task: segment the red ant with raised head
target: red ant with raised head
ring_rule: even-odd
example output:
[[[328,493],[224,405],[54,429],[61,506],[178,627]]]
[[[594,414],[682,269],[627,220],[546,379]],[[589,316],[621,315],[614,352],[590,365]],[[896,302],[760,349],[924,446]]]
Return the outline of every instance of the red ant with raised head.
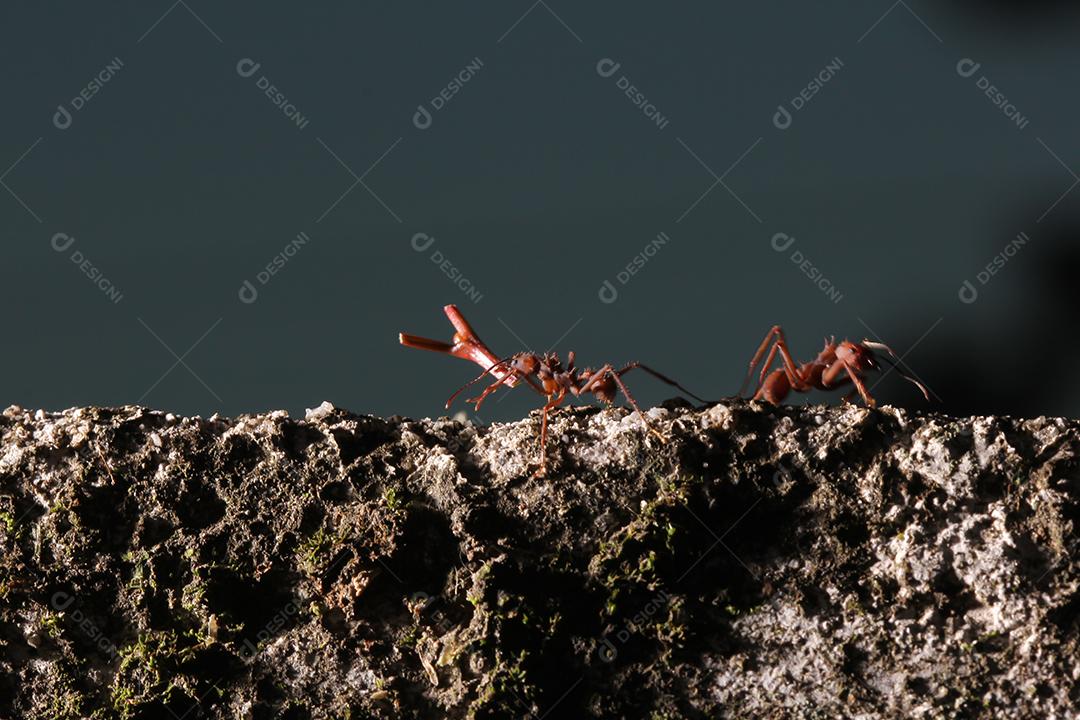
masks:
[[[633,369],[641,369],[702,403],[706,402],[666,376],[638,362],[632,362],[619,369],[607,363],[595,371],[588,368],[581,370],[575,369],[575,353],[569,352],[565,368],[555,353],[538,354],[531,352],[522,352],[500,359],[481,341],[455,305],[446,305],[443,310],[456,330],[452,342],[448,343],[403,333],[399,334],[399,342],[404,346],[444,353],[472,361],[484,368],[484,372],[451,395],[445,404],[448,409],[456,397],[468,387],[488,376],[496,378],[479,396],[468,400],[478,410],[487,396],[503,386],[514,388],[523,381],[548,400],[542,409],[540,445],[540,467],[536,476],[542,476],[546,470],[546,449],[548,414],[570,395],[577,397],[590,393],[609,406],[614,401],[617,391],[621,391],[651,433],[662,439],[662,435],[654,429],[622,380],[623,375]]]
[[[745,379],[739,393],[741,398],[756,367],[772,341],[772,346],[760,372],[757,389],[752,399],[763,399],[774,404],[780,404],[791,391],[808,392],[814,389],[834,390],[851,381],[868,407],[874,407],[876,403],[863,383],[863,375],[872,370],[880,370],[879,360],[884,359],[906,379],[917,387],[930,400],[927,389],[922,383],[899,370],[899,359],[886,344],[864,340],[859,344],[845,339],[838,343],[832,338],[826,340],[824,348],[814,360],[800,365],[795,363],[789,350],[781,327],[777,325],[769,331],[752,359]],[[778,352],[782,359],[782,368],[769,372]]]

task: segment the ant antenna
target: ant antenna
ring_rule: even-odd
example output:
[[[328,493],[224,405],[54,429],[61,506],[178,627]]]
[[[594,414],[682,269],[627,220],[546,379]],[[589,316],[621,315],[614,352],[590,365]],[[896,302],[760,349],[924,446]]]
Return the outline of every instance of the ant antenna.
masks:
[[[879,356],[884,360],[902,377],[917,387],[922,393],[927,401],[930,401],[930,396],[928,390],[925,385],[916,379],[904,372],[899,363],[902,362],[891,348],[883,343],[870,341],[864,339],[863,344],[873,350],[884,351],[886,354]]]

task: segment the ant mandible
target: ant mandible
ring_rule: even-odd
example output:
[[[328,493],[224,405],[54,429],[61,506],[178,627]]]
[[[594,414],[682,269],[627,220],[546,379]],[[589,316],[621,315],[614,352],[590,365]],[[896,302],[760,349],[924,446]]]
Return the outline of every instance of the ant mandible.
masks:
[[[773,404],[780,404],[791,391],[808,392],[814,389],[834,390],[851,381],[868,407],[874,407],[875,403],[863,381],[863,377],[868,371],[881,369],[877,361],[884,359],[906,379],[918,387],[926,399],[930,399],[927,389],[922,383],[899,370],[899,359],[887,345],[867,340],[857,343],[845,339],[838,343],[832,338],[826,340],[824,348],[814,360],[800,365],[795,363],[789,350],[781,327],[777,325],[769,331],[752,359],[745,379],[739,393],[741,398],[757,365],[771,343],[771,349],[761,368],[754,400],[763,399]],[[782,367],[769,372],[778,352],[782,360]]]
[[[575,352],[568,352],[565,368],[555,353],[538,354],[531,352],[522,352],[500,359],[482,342],[456,306],[451,304],[444,307],[444,311],[456,331],[450,343],[403,333],[398,334],[400,343],[405,346],[448,354],[474,362],[485,369],[482,373],[450,396],[446,403],[448,409],[456,397],[468,387],[488,376],[494,377],[495,381],[486,387],[479,396],[468,400],[478,410],[487,396],[504,386],[512,388],[524,382],[548,400],[542,408],[540,444],[540,466],[536,476],[543,476],[546,471],[546,450],[548,414],[570,395],[574,397],[591,394],[607,405],[613,403],[617,391],[621,391],[651,433],[662,439],[662,435],[654,429],[622,380],[623,375],[634,369],[641,369],[702,403],[706,402],[666,376],[638,362],[632,362],[619,369],[608,363],[594,371],[588,368],[581,370],[575,369]]]

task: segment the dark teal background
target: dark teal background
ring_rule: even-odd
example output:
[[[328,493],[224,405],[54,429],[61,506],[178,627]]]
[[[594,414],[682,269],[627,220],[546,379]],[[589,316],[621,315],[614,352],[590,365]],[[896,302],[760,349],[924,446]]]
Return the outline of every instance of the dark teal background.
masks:
[[[1080,407],[1080,375],[1076,373],[1080,191],[1070,192],[1079,169],[1077,16],[1063,3],[699,3],[668,5],[637,3],[218,3],[6,3],[0,11],[0,46],[5,68],[0,156],[4,319],[0,403],[46,408],[138,402],[183,413],[236,413],[284,408],[296,414],[325,400],[361,413],[439,415],[446,396],[476,372],[463,362],[399,348],[396,332],[450,336],[441,305],[456,301],[496,351],[574,349],[583,363],[645,361],[709,398],[735,393],[747,360],[770,325],[783,323],[798,358],[812,358],[826,334],[861,338],[877,331],[936,392],[943,410],[1076,415]],[[784,232],[844,296],[835,304],[770,243]],[[844,66],[782,131],[772,118],[835,57]],[[237,293],[301,231],[310,238],[248,305]],[[124,65],[61,131],[52,118],[115,57]],[[484,64],[422,131],[412,117],[476,57]],[[981,75],[993,82],[1030,122],[1020,130],[977,88]],[[255,86],[264,74],[309,120],[300,130]],[[114,304],[69,259],[76,248],[124,293]],[[615,85],[624,74],[669,121],[659,130]],[[436,248],[483,294],[475,305],[429,259]],[[484,420],[517,418],[536,402],[522,391],[480,413]],[[1031,238],[984,286],[975,276],[1022,230]],[[883,400],[923,407],[913,390],[893,374],[873,391]],[[661,231],[671,239],[623,286],[615,277]],[[665,385],[629,376],[640,401],[653,404],[671,395]],[[605,279],[617,284],[618,301],[606,305],[597,297]],[[962,304],[957,294],[966,279],[978,286],[977,302]],[[976,76],[960,77],[956,64],[967,57],[982,64]],[[603,79],[595,68],[606,57],[621,63],[616,75]],[[410,246],[416,232],[437,238],[425,254]],[[65,254],[50,247],[57,232],[76,238]],[[253,78],[236,73],[244,57],[261,63]]]

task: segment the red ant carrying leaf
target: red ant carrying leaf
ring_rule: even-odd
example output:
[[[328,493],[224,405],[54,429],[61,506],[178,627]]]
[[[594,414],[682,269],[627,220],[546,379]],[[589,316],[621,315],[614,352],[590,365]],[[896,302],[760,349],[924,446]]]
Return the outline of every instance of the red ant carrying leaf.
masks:
[[[469,386],[489,376],[496,378],[479,396],[468,400],[478,410],[486,397],[503,386],[514,388],[523,381],[548,400],[542,410],[540,445],[540,467],[536,475],[542,476],[546,469],[547,414],[565,400],[568,394],[575,397],[591,394],[606,404],[613,403],[617,391],[621,391],[642,420],[646,428],[656,436],[665,439],[650,424],[623,381],[621,376],[634,369],[641,369],[702,403],[706,402],[673,380],[638,362],[632,362],[619,369],[607,363],[595,371],[588,368],[581,370],[575,369],[575,354],[570,351],[565,368],[555,353],[536,354],[531,352],[522,352],[500,359],[481,341],[455,305],[446,305],[443,310],[456,330],[451,343],[400,333],[399,342],[405,346],[448,354],[474,362],[484,368],[484,372],[451,395],[446,404],[447,409],[456,397]]]
[[[813,361],[797,365],[791,355],[781,328],[778,324],[769,331],[752,359],[745,379],[739,393],[741,398],[755,369],[771,342],[772,346],[760,372],[757,388],[753,400],[763,399],[774,404],[780,404],[791,391],[808,392],[814,389],[835,390],[849,382],[854,383],[855,389],[848,397],[858,392],[867,406],[874,407],[876,403],[863,383],[863,377],[869,370],[881,370],[878,360],[885,360],[906,379],[917,387],[929,401],[928,390],[922,383],[899,370],[899,359],[886,344],[865,340],[857,344],[846,339],[837,344],[834,339],[826,339],[824,348]],[[781,356],[782,368],[769,372],[778,352]]]

